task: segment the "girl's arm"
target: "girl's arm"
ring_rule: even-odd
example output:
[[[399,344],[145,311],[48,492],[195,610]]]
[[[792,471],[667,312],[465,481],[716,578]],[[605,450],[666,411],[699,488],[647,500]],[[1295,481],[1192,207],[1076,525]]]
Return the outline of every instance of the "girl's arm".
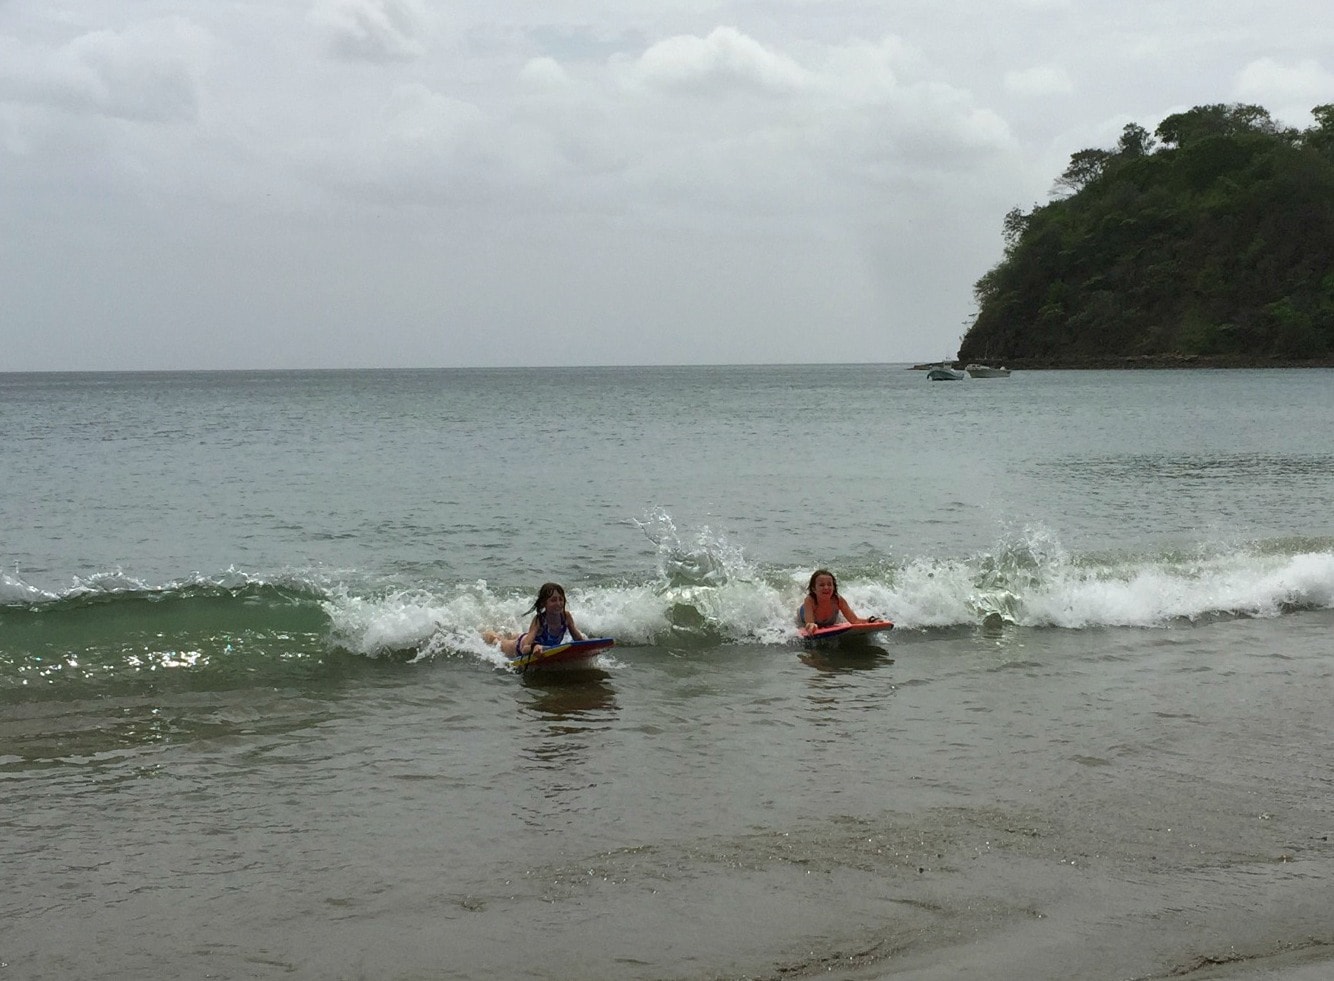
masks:
[[[574,640],[581,641],[587,639],[583,633],[578,628],[572,615],[567,610],[566,615],[566,626],[568,631]]]
[[[805,629],[814,629],[816,625],[814,608],[815,604],[815,599],[808,594],[802,605],[802,618]]]
[[[542,647],[534,647],[535,642],[539,629],[539,617],[535,615],[532,620],[528,629],[522,638],[522,641],[516,646],[516,653],[525,654],[538,654],[542,652]]]
[[[839,609],[849,623],[862,623],[866,622],[854,612],[844,599],[840,596],[838,601]]]

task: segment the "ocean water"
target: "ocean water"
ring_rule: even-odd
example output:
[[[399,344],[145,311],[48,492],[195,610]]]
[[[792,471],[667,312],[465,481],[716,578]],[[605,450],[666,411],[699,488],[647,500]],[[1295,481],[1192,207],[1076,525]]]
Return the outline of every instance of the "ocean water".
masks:
[[[0,829],[0,976],[20,978],[985,978],[1322,977],[1334,968],[1334,734],[1334,371],[1019,372],[1009,378],[935,384],[900,365],[137,374],[0,374]],[[516,675],[480,638],[481,629],[516,628],[542,581],[561,581],[582,627],[618,641],[587,670]],[[892,633],[859,649],[802,649],[791,622],[812,569],[830,567],[854,609],[894,620]]]

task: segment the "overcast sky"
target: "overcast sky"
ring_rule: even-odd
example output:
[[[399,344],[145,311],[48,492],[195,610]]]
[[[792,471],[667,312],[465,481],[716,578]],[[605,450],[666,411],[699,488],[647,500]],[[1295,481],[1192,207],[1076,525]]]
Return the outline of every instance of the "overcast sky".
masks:
[[[1112,146],[1128,121],[1153,129],[1165,115],[1208,102],[1257,102],[1287,126],[1309,127],[1311,107],[1334,100],[1334,23],[1327,0],[1128,2],[1124,0],[517,0],[137,0],[0,0],[0,370],[918,361],[953,355],[973,311],[972,284],[999,260],[1004,212],[1044,201],[1074,150]]]

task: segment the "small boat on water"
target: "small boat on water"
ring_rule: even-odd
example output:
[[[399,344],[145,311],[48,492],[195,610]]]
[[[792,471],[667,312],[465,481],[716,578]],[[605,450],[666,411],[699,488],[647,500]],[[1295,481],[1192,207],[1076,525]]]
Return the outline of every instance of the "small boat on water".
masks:
[[[968,364],[964,369],[971,378],[986,378],[1007,377],[1011,374],[1010,370],[1004,367],[992,367],[980,364]]]
[[[942,364],[929,370],[926,377],[929,381],[952,380],[964,380],[967,376],[964,370],[956,369]]]

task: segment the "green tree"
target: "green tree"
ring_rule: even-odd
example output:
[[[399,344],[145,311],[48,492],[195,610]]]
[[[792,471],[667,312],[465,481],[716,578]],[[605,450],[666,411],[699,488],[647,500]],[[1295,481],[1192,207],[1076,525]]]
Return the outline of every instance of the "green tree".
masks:
[[[1005,250],[1002,260],[975,283],[976,318],[961,342],[960,360],[1043,358],[1058,361],[1137,355],[1224,355],[1252,358],[1326,358],[1334,356],[1334,104],[1315,107],[1312,127],[1301,133],[1281,128],[1261,106],[1216,104],[1164,118],[1153,137],[1137,124],[1126,125],[1114,150],[1083,149],[1075,153],[1054,185],[1068,193],[1025,213],[1016,207],[1006,214],[1002,227]]]
[[[1145,156],[1154,149],[1155,143],[1153,136],[1144,128],[1137,124],[1132,123],[1126,125],[1118,142],[1117,157],[1128,158]]]
[[[1154,132],[1165,145],[1180,147],[1209,136],[1233,136],[1247,132],[1271,135],[1278,130],[1267,110],[1255,105],[1241,104],[1211,104],[1166,117]]]
[[[1055,187],[1074,193],[1078,193],[1101,177],[1113,155],[1110,151],[1096,149],[1083,149],[1072,155],[1069,166],[1055,181]]]
[[[1304,144],[1328,154],[1334,154],[1334,104],[1323,104],[1315,107],[1311,110],[1315,123],[1304,135],[1303,140]]]

